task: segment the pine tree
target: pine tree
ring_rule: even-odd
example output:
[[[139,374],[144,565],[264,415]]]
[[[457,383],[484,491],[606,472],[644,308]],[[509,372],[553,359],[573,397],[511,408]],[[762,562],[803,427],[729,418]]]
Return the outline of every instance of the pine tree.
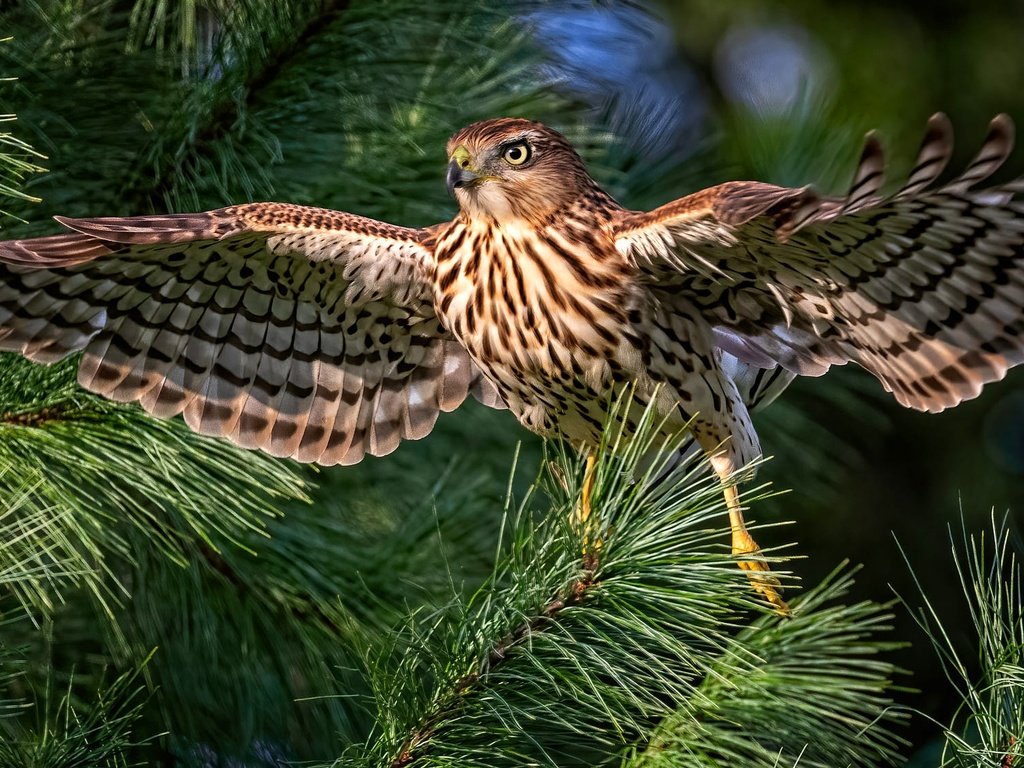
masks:
[[[193,435],[179,421],[161,422],[78,390],[71,362],[45,369],[3,354],[0,373],[0,766],[277,766],[292,760],[359,766],[451,765],[881,765],[901,748],[890,703],[890,606],[846,599],[853,572],[845,567],[795,597],[789,621],[765,612],[728,554],[720,489],[699,466],[664,480],[656,466],[639,469],[643,441],[618,451],[613,431],[601,456],[591,528],[572,524],[582,474],[577,457],[525,435],[508,415],[471,407],[442,422],[431,438],[357,467],[318,472]],[[4,238],[49,232],[48,215],[112,215],[209,208],[260,198],[336,207],[410,225],[430,224],[452,214],[440,180],[443,141],[462,124],[499,114],[527,113],[570,132],[614,189],[652,195],[678,168],[637,173],[637,158],[606,134],[583,128],[594,121],[574,98],[551,87],[518,9],[451,2],[300,0],[27,0],[0,4],[0,120],[0,190]],[[990,585],[976,598],[983,635],[989,699],[965,682],[964,695],[976,716],[950,729],[950,760],[997,755],[1010,767],[1024,718],[1019,707],[1021,630],[1019,571],[984,582],[979,570],[964,581]],[[813,427],[784,407],[774,417],[790,431]],[[495,434],[488,451],[466,454],[466,436]]]

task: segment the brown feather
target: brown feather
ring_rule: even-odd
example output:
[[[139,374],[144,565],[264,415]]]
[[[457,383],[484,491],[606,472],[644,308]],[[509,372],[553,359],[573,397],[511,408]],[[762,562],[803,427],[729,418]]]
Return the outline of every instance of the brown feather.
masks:
[[[814,200],[803,190],[791,190],[750,182],[731,182],[650,212],[626,214],[616,225],[619,249],[653,280],[693,297],[712,323],[731,329],[739,355],[753,349],[751,357],[768,356],[794,372],[820,374],[830,365],[853,360],[874,373],[902,404],[935,412],[977,395],[985,383],[1001,378],[1008,368],[1024,361],[1024,229],[1015,196],[1024,186],[1018,182],[974,192],[972,188],[1003,164],[1013,144],[1013,124],[1005,115],[994,119],[982,148],[962,175],[939,189],[928,189],[949,158],[951,132],[943,115],[932,117],[918,159],[905,187],[890,199],[875,195],[882,178],[881,151],[874,139],[868,140],[848,198]],[[810,212],[794,213],[803,201],[813,208]]]
[[[59,219],[75,233],[0,243],[0,347],[49,363],[82,349],[79,377],[82,386],[121,401],[139,401],[148,412],[165,418],[181,413],[192,429],[277,455],[327,463],[358,461],[364,453],[388,453],[398,445],[408,388],[414,385],[420,393],[415,429],[406,430],[408,438],[425,436],[440,410],[452,410],[468,394],[464,382],[474,363],[435,321],[431,304],[431,231],[401,228],[345,213],[280,204],[251,204],[202,213],[128,218]],[[431,362],[442,354],[454,360],[450,373],[459,383],[444,388],[445,371]]]

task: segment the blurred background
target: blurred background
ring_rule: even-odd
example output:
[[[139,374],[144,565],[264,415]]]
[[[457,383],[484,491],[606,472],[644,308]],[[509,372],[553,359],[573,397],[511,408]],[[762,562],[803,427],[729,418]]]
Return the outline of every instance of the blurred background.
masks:
[[[451,4],[283,2],[272,23],[266,21],[267,3],[32,0],[0,0],[0,71],[19,78],[3,84],[0,112],[19,115],[6,138],[25,142],[46,158],[23,154],[46,173],[23,174],[15,187],[39,200],[8,202],[4,238],[54,231],[49,215],[123,215],[154,210],[192,210],[267,198],[340,208],[408,225],[430,224],[455,212],[443,189],[444,138],[469,121],[509,113],[548,121],[577,140],[595,174],[626,207],[647,208],[726,179],[753,179],[843,193],[867,129],[881,130],[895,184],[910,167],[929,114],[947,111],[958,133],[953,167],[968,163],[996,112],[1024,119],[1024,3],[999,1],[717,0],[665,3],[560,2],[494,3],[462,13]],[[788,492],[754,506],[757,523],[791,523],[760,531],[759,543],[798,557],[791,569],[812,584],[845,559],[861,565],[856,598],[920,600],[904,555],[956,639],[970,643],[970,625],[950,553],[952,535],[988,528],[992,517],[1024,523],[1024,370],[988,387],[979,399],[937,416],[904,411],[864,372],[850,368],[798,382],[756,420],[770,461],[759,477]],[[524,443],[515,488],[522,492],[540,461],[540,444],[509,416],[471,405],[443,419],[432,437],[356,467],[297,471],[314,484],[315,516],[295,505],[273,528],[277,544],[249,541],[264,565],[278,563],[284,593],[296,558],[315,563],[318,595],[342,595],[347,608],[383,626],[411,604],[428,604],[454,582],[469,588],[488,572],[516,442]],[[163,684],[161,697],[190,702],[178,724],[191,745],[170,750],[183,765],[232,731],[218,695],[292,702],[296,691],[264,680],[254,689],[186,669],[197,654],[228,657],[249,641],[258,649],[269,624],[232,622],[210,646],[176,648],[169,639],[228,599],[233,611],[255,610],[231,586],[254,571],[241,551],[197,565],[188,599],[168,600],[170,571],[150,559],[141,542],[132,554],[135,585],[146,589],[131,604],[110,608],[128,639],[113,652],[107,634],[89,629],[98,609],[71,596],[58,607],[49,659],[80,669],[164,644],[149,673]],[[932,748],[957,701],[906,608],[895,608],[893,638],[909,646],[892,653],[905,671],[898,703],[919,710],[905,730],[913,765],[928,765]],[[310,690],[326,697],[346,686],[344,653],[323,662],[324,679]],[[358,733],[360,716],[333,701],[332,726],[348,717]],[[995,177],[1002,181],[1024,171],[1020,154]],[[317,537],[300,538],[306,524],[319,526]],[[312,755],[331,754],[327,745],[307,745]]]

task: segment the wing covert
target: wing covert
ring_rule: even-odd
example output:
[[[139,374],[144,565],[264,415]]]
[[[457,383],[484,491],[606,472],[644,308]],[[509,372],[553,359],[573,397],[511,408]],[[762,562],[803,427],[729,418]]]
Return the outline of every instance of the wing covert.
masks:
[[[81,350],[80,385],[113,399],[138,402],[150,413],[163,418],[182,414],[192,429],[282,456],[324,464],[355,463],[366,453],[383,456],[396,448],[400,440],[425,437],[441,412],[455,409],[471,392],[493,407],[502,405],[462,347],[444,330],[433,311],[430,283],[431,231],[402,228],[341,212],[264,202],[202,213],[128,218],[60,219],[73,233],[28,240],[0,242],[0,347],[48,364]]]

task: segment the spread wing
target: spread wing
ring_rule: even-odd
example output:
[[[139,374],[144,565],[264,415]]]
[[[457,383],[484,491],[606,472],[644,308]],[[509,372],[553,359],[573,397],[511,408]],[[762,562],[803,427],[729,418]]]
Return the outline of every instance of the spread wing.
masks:
[[[81,386],[119,401],[138,401],[150,414],[166,418],[182,413],[191,429],[281,456],[322,464],[355,463],[366,453],[379,456],[394,450],[402,438],[417,439],[431,431],[439,412],[455,409],[470,393],[499,408],[498,397],[462,348],[441,326],[432,308],[430,284],[430,231],[400,228],[347,213],[261,202],[202,213],[130,218],[60,219],[73,232],[39,239],[0,242],[0,347],[48,364],[82,350],[78,376]]]
[[[820,375],[831,365],[854,361],[873,373],[903,405],[936,412],[977,395],[985,383],[1002,378],[1007,369],[1024,361],[1024,205],[1017,197],[1024,188],[1024,179],[979,190],[974,187],[1001,166],[1013,147],[1013,123],[1004,114],[994,119],[979,154],[961,175],[945,185],[934,186],[951,153],[952,132],[947,118],[938,114],[931,119],[917,161],[904,186],[892,196],[880,195],[884,166],[880,143],[869,134],[850,192],[843,198],[821,198],[810,188],[791,189],[753,182],[727,183],[681,199],[650,212],[624,214],[616,226],[617,246],[658,289],[685,296],[697,304],[713,325],[720,346],[747,363],[769,368],[777,363],[795,374]]]

